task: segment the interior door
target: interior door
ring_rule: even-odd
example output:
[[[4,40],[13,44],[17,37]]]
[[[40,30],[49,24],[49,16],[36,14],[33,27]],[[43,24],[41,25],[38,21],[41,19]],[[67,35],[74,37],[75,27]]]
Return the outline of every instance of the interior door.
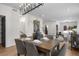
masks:
[[[4,48],[6,43],[5,42],[5,33],[6,35],[5,30],[5,16],[2,16],[1,23],[1,44]]]

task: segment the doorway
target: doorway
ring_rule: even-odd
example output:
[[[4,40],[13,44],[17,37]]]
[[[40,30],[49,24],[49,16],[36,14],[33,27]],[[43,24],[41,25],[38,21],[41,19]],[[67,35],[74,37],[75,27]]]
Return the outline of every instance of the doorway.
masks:
[[[5,33],[5,16],[0,15],[0,46],[5,47],[5,43],[6,45],[5,41],[6,37],[5,36],[6,31]]]

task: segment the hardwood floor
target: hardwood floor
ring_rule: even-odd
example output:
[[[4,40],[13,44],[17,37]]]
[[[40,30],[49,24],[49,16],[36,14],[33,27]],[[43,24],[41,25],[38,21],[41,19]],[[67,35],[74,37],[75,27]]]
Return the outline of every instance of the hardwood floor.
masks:
[[[71,51],[71,49],[67,49],[66,52],[65,56],[79,56],[79,49],[74,49],[74,47]]]
[[[16,56],[17,55],[16,51],[16,47],[14,46],[7,48],[3,48],[5,47],[0,46],[0,56]]]
[[[0,56],[17,56],[16,49],[16,47],[14,46],[7,48],[1,47],[0,45]],[[66,56],[79,56],[79,49],[73,49],[71,50],[70,46],[66,46],[65,55]]]
[[[65,47],[62,49],[60,53],[62,52],[61,56],[75,56],[79,56],[79,49],[76,49],[72,48],[71,50],[71,47],[69,43],[66,43]],[[64,54],[65,55],[63,55],[63,54]]]

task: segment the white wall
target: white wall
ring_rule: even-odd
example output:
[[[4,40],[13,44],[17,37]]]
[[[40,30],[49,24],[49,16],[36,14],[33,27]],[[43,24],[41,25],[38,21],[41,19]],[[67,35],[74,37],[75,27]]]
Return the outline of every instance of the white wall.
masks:
[[[56,34],[56,22],[44,22],[43,26],[47,25],[48,27],[48,33],[49,35]]]
[[[25,29],[24,30],[22,29],[20,30],[26,33],[26,35],[32,35],[33,33],[33,21],[36,20],[40,21],[40,30],[42,33],[43,29],[42,31],[43,26],[42,23],[43,25],[43,20],[40,18],[30,14],[27,14],[23,16],[21,18],[23,17],[25,20],[24,24],[22,24],[24,25],[20,27]]]
[[[4,5],[0,4],[0,15],[2,15],[6,16],[6,47],[9,47],[14,45],[15,43],[14,44],[14,39],[18,37],[19,33],[19,14],[18,13],[13,11],[12,8]]]
[[[79,34],[79,21],[77,21],[77,34]]]

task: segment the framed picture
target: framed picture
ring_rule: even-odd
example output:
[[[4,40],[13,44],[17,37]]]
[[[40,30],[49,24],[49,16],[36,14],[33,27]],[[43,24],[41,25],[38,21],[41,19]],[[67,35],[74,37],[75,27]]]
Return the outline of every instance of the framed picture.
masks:
[[[40,21],[36,20],[33,21],[34,27],[34,32],[37,32],[35,31],[40,30]]]

